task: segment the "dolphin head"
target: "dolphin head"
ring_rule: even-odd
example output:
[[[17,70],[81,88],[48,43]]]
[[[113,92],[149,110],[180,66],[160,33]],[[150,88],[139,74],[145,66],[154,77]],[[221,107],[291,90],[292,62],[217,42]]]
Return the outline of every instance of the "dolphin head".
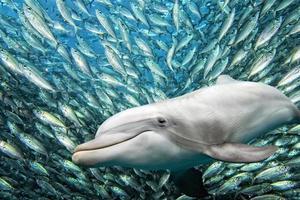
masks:
[[[167,137],[169,133],[174,131],[180,122],[180,121],[172,116],[159,104],[151,104],[123,111],[107,119],[99,128],[94,139],[78,146],[76,148],[72,158],[75,163],[89,167],[102,166],[110,166],[117,165],[127,167],[132,167],[144,169],[163,169],[182,168],[179,165],[189,164],[189,161],[195,162],[194,155],[200,156],[199,155],[188,150],[183,149]],[[179,160],[184,158],[186,160]]]

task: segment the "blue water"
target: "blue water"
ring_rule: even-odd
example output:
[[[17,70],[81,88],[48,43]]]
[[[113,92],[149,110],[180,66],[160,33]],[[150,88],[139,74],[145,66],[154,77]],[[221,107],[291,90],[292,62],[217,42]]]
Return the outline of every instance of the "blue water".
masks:
[[[177,199],[184,192],[174,184],[169,171],[143,171],[124,168],[119,166],[96,168],[97,173],[85,168],[71,163],[72,167],[61,161],[71,162],[74,147],[93,138],[100,124],[111,116],[126,109],[182,95],[200,88],[214,85],[217,77],[204,76],[207,64],[193,74],[192,73],[199,61],[208,59],[218,45],[222,53],[210,71],[216,70],[216,66],[220,65],[219,61],[228,59],[228,62],[220,74],[230,74],[234,79],[262,82],[278,88],[299,107],[299,77],[283,86],[278,85],[286,74],[299,66],[299,59],[293,53],[299,51],[299,32],[289,35],[292,28],[299,22],[300,14],[295,12],[299,8],[300,2],[296,0],[282,10],[275,11],[282,1],[276,1],[264,15],[260,15],[255,26],[249,35],[237,45],[233,44],[235,39],[248,22],[252,20],[256,13],[260,12],[267,1],[230,1],[224,10],[221,5],[209,0],[194,1],[190,0],[179,1],[179,9],[185,13],[187,19],[181,19],[185,16],[181,12],[178,32],[173,21],[173,7],[175,1],[157,0],[141,0],[133,1],[111,0],[113,7],[95,0],[83,0],[90,15],[84,14],[72,0],[63,1],[67,8],[79,16],[79,20],[74,20],[78,31],[63,19],[54,0],[31,0],[27,2],[38,3],[49,16],[51,21],[42,16],[43,22],[47,25],[57,41],[54,45],[34,28],[27,31],[40,41],[45,51],[44,54],[23,38],[22,32],[25,28],[19,17],[18,12],[23,12],[23,4],[27,1],[19,0],[14,1],[0,0],[0,14],[13,28],[0,21],[0,30],[4,32],[0,37],[0,49],[5,51],[23,67],[27,65],[34,66],[40,74],[54,89],[50,91],[27,77],[24,72],[17,73],[5,64],[4,52],[0,52],[0,104],[0,141],[13,145],[22,156],[11,155],[1,144],[0,165],[0,199]],[[205,199],[218,198],[222,199],[243,198],[248,199],[252,197],[267,194],[282,196],[288,199],[299,199],[297,169],[293,173],[294,180],[285,174],[281,178],[285,180],[292,180],[296,186],[282,190],[274,187],[264,193],[238,196],[239,191],[257,183],[251,182],[243,182],[236,187],[229,189],[226,195],[213,193],[233,176],[242,172],[242,166],[235,167],[223,162],[221,167],[211,177],[224,176],[212,188],[205,188],[211,193]],[[285,163],[299,156],[299,150],[292,145],[298,144],[299,136],[294,133],[293,140],[282,145],[283,153],[272,160],[266,161],[263,167],[250,173],[252,178],[270,166]],[[78,46],[77,37],[81,37],[95,53],[95,57],[90,57],[81,52],[91,71],[90,76],[80,68],[71,54],[72,48],[82,51]],[[104,46],[106,41],[117,50],[117,55],[125,67],[134,71],[138,76],[124,76],[109,63]],[[283,21],[278,31],[263,45],[256,50],[253,46],[268,25],[281,17]],[[13,123],[43,145],[46,150],[44,154],[33,149],[30,142],[24,142],[9,128],[8,123]],[[125,8],[133,14],[131,4],[139,5],[150,26],[143,24],[135,16],[135,20],[129,19],[118,13],[121,7]],[[206,53],[200,52],[218,38],[221,27],[234,8],[236,13],[232,24],[222,39]],[[252,77],[250,75],[252,67],[260,56],[277,50],[274,57],[267,66]],[[33,113],[37,108],[46,111],[65,124],[67,131],[63,132],[50,122],[39,118]],[[167,57],[175,39],[179,42],[190,34],[194,34],[192,40],[184,47],[176,52],[171,59],[173,70],[167,65]],[[293,126],[286,126],[276,135],[270,134],[254,142],[262,141],[266,144],[272,144],[284,137]],[[96,16],[96,10],[100,10],[105,16],[116,34],[117,40],[112,38],[101,25]],[[74,110],[82,126],[78,127],[73,121],[66,117],[59,107],[60,103],[68,105]],[[132,53],[127,49],[126,44],[121,38],[119,27],[116,20],[120,20],[128,26],[129,41],[132,46]],[[145,41],[153,51],[153,57],[145,55],[134,40],[138,37]],[[233,67],[229,67],[235,55],[241,49],[247,51],[245,58],[238,64]],[[152,59],[159,67],[166,78],[153,72],[145,63],[145,59]],[[156,14],[168,22],[168,26],[158,26],[150,20],[152,14]],[[56,51],[60,46],[65,46],[71,60],[71,64]],[[95,34],[85,28],[86,22],[103,31],[102,35]],[[75,144],[70,147],[60,141],[58,131]],[[118,84],[107,82],[101,79],[100,74],[106,74],[116,79]],[[196,50],[191,59],[186,65],[182,65],[183,60],[195,46]],[[48,136],[36,127],[37,123],[43,124],[53,136]],[[69,65],[71,70],[80,78],[75,80],[64,68],[64,64]],[[63,33],[52,26],[55,21],[60,24],[69,32]],[[36,160],[48,173],[44,173],[39,169],[31,166]],[[192,13],[189,6],[193,2],[201,16]],[[166,44],[168,51],[159,47],[156,40],[161,40]],[[205,172],[209,165],[195,166],[198,171]],[[249,8],[253,9],[243,22],[239,21]],[[292,13],[296,13],[294,19],[288,24],[283,25]],[[293,54],[296,61],[285,63],[286,59]],[[167,11],[155,10],[155,5],[162,5]],[[283,192],[296,190],[294,196]],[[15,46],[7,39],[14,41],[22,47]],[[232,174],[225,175],[225,170],[233,170]],[[128,183],[122,179],[123,175],[129,177]],[[266,184],[272,184],[274,180],[267,180]],[[165,177],[167,182],[159,186]],[[107,96],[100,95],[100,91],[104,92]]]

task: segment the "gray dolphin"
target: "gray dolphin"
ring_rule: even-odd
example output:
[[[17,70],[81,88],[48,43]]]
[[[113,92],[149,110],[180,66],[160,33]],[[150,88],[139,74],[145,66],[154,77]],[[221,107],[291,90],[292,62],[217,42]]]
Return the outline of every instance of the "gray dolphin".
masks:
[[[276,150],[275,146],[256,147],[245,144],[254,138],[263,134],[272,129],[284,124],[299,121],[300,113],[296,106],[284,95],[277,89],[262,83],[235,80],[225,74],[218,78],[216,85],[198,90],[182,96],[143,106],[126,110],[115,115],[106,120],[98,129],[95,139],[80,145],[76,148],[72,158],[75,163],[86,166],[108,166],[117,165],[145,169],[166,169],[175,170],[186,169],[198,165],[207,161],[211,158],[231,162],[257,162],[265,159],[272,155]]]

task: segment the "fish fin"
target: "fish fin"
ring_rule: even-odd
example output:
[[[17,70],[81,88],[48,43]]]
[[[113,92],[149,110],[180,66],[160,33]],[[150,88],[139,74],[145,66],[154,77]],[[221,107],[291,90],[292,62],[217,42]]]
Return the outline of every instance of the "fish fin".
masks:
[[[203,184],[202,176],[202,172],[193,168],[190,169],[181,171],[173,172],[171,174],[171,179],[179,190],[181,192],[188,196],[195,197],[199,198],[208,196],[209,195]]]
[[[210,145],[206,147],[208,148],[205,148],[204,153],[215,159],[224,161],[233,162],[246,162],[244,163],[252,162],[256,162],[261,161],[267,158],[273,154],[274,154],[277,149],[277,147],[273,145],[272,146],[258,147],[248,145],[239,143],[222,143],[224,144]]]
[[[250,53],[252,53],[256,60],[258,57],[258,55],[256,51],[257,49],[255,47],[250,49]]]
[[[228,75],[220,75],[217,79],[216,83],[217,85],[220,84],[225,84],[239,82],[239,81],[234,79]]]

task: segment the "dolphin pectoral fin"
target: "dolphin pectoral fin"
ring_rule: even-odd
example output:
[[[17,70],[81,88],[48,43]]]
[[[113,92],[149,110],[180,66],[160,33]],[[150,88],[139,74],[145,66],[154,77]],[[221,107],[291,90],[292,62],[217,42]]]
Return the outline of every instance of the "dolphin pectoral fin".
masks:
[[[216,83],[217,85],[220,84],[225,84],[237,82],[241,82],[239,81],[234,79],[228,75],[220,75],[217,79]]]
[[[257,162],[265,159],[272,155],[277,150],[276,146],[257,147],[244,144],[236,143],[226,143],[222,144],[214,145],[210,145],[206,148],[204,153],[212,157],[213,158],[224,161],[233,162]]]
[[[200,171],[193,168],[185,170],[174,172],[171,173],[171,179],[182,194],[183,193],[191,197],[198,197],[196,198],[206,197],[209,195],[203,184],[202,175],[204,175]]]

